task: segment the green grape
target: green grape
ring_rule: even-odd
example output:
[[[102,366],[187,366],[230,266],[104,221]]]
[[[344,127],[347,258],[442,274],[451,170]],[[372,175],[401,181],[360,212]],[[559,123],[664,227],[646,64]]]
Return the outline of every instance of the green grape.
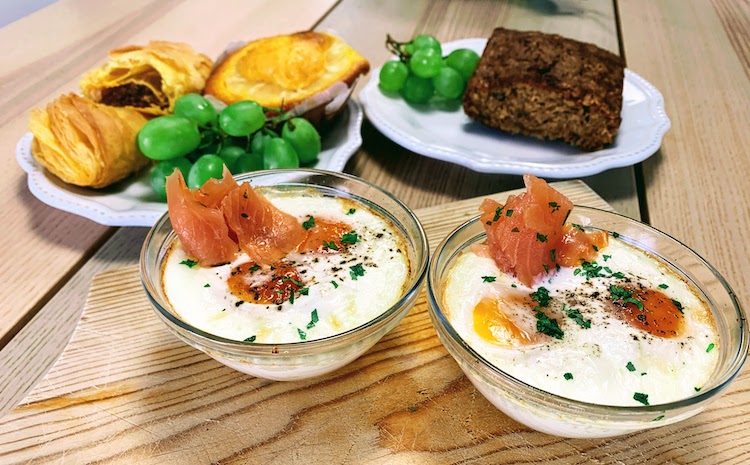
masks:
[[[426,79],[411,75],[406,79],[402,93],[405,100],[410,103],[425,103],[430,100],[434,92],[434,87],[431,79]]]
[[[146,123],[139,132],[137,138],[138,147],[144,155],[152,159],[161,161],[187,155],[198,147],[201,142],[201,136],[196,123],[184,117],[172,115],[168,115],[155,118]]]
[[[458,71],[465,82],[467,82],[473,73],[480,58],[478,54],[472,50],[468,49],[457,49],[450,53],[446,59],[446,64],[450,67]]]
[[[464,81],[458,71],[449,67],[442,67],[438,75],[432,78],[432,82],[436,93],[441,96],[450,99],[454,99],[459,97],[463,94],[465,85]]]
[[[264,158],[262,154],[254,153],[244,153],[236,162],[235,166],[236,174],[245,173],[264,169]]]
[[[412,56],[409,62],[409,66],[413,74],[421,78],[431,78],[437,75],[442,67],[442,57],[436,49],[430,48],[424,49],[417,49]]]
[[[405,64],[400,61],[389,61],[384,64],[379,73],[379,85],[382,90],[389,92],[397,92],[403,88],[404,82],[409,74],[409,70],[406,64]]]
[[[434,36],[426,34],[422,34],[415,37],[411,42],[414,47],[414,51],[421,49],[426,49],[430,48],[435,49],[438,53],[438,55],[442,55],[442,48],[440,43]]]
[[[222,178],[224,162],[221,158],[216,155],[211,154],[207,154],[202,156],[194,163],[189,172],[187,180],[187,185],[192,189],[201,188],[205,182],[212,178],[220,179]]]
[[[219,124],[222,130],[228,135],[236,137],[241,136],[248,136],[262,128],[266,121],[266,118],[262,108],[258,103],[251,101],[241,101],[232,104],[223,109],[219,115]]]
[[[157,196],[162,200],[166,200],[166,177],[172,174],[176,168],[182,172],[183,177],[187,178],[193,164],[186,157],[179,157],[168,160],[165,160],[158,163],[151,168],[149,176],[149,182],[152,189]]]
[[[282,138],[275,137],[268,140],[265,146],[263,154],[263,169],[292,168],[299,168],[299,159],[297,154],[292,145]]]
[[[310,163],[316,161],[321,150],[321,141],[320,136],[312,124],[304,118],[293,118],[285,123],[282,129],[282,138],[291,144],[297,154],[300,163]]]
[[[271,134],[267,134],[262,131],[257,131],[254,135],[252,139],[251,146],[251,152],[258,154],[263,154],[266,142],[272,138]]]
[[[222,148],[218,155],[224,162],[224,163],[232,173],[236,173],[237,160],[247,153],[242,147],[234,146],[230,145]]]
[[[216,124],[217,118],[217,114],[215,109],[211,103],[205,98],[199,94],[191,93],[180,96],[175,103],[173,112],[175,115],[182,116],[191,120],[203,127]]]
[[[414,52],[416,49],[415,44],[414,46],[413,42],[409,42],[405,44],[404,51],[407,55],[411,56]]]

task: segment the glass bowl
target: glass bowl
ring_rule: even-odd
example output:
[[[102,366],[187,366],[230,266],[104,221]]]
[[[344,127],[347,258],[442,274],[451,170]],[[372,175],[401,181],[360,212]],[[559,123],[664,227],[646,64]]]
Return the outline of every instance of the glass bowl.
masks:
[[[688,418],[700,412],[727,387],[740,371],[748,353],[749,332],[745,316],[731,288],[714,268],[689,248],[673,238],[647,225],[617,214],[596,209],[576,206],[572,211],[568,221],[590,227],[619,233],[622,240],[651,254],[670,266],[685,279],[693,283],[702,294],[714,316],[722,350],[718,363],[708,382],[690,397],[664,404],[644,406],[613,406],[594,404],[569,399],[529,385],[511,376],[489,362],[478,353],[462,338],[451,324],[443,309],[443,284],[457,256],[473,243],[484,241],[486,237],[484,228],[478,217],[466,222],[451,233],[437,248],[431,260],[427,288],[430,316],[442,343],[474,386],[496,407],[515,420],[539,431],[563,437],[588,438],[616,436],[640,430],[668,425]]]
[[[142,248],[140,260],[140,272],[142,283],[156,313],[172,332],[180,339],[226,365],[243,373],[272,380],[297,380],[329,373],[355,360],[398,324],[414,305],[426,275],[428,260],[428,244],[423,228],[414,214],[402,202],[381,188],[351,175],[308,169],[262,171],[236,176],[238,182],[250,181],[253,186],[299,187],[316,189],[323,194],[354,199],[385,216],[405,237],[410,266],[403,294],[397,302],[377,317],[351,330],[321,339],[276,344],[245,342],[223,338],[203,331],[183,321],[168,302],[163,289],[161,272],[162,264],[170,245],[177,237],[172,228],[168,214],[163,215],[149,233]]]

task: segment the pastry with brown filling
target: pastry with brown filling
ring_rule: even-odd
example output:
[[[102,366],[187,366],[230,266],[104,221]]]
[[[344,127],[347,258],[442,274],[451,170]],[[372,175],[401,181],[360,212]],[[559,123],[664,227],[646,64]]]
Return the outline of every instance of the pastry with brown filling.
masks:
[[[212,61],[206,56],[195,51],[188,44],[162,41],[152,41],[143,46],[128,46],[109,51],[109,60],[101,66],[88,72],[79,83],[84,96],[96,102],[119,107],[131,107],[145,114],[154,115],[164,115],[172,112],[176,100],[181,96],[188,93],[201,93],[212,66]]]

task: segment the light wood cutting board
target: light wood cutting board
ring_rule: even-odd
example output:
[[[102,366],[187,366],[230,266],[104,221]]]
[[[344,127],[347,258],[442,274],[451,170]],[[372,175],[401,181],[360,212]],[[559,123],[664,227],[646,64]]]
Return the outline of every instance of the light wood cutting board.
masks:
[[[644,441],[644,435],[663,448],[681,431],[689,436],[702,432],[707,412],[683,424],[612,440],[566,440],[531,431],[500,413],[474,389],[439,342],[429,319],[424,293],[407,317],[359,360],[325,377],[299,382],[274,382],[247,376],[226,367],[176,339],[153,312],[141,286],[137,266],[101,273],[94,278],[80,323],[66,349],[46,377],[23,402],[0,421],[0,463],[281,463],[361,463],[392,464],[433,463],[544,463],[553,459],[563,463],[581,461],[613,462],[649,459],[631,446]],[[433,249],[454,227],[475,215],[480,200],[472,199],[417,211]],[[606,203],[580,181],[571,181],[554,184],[577,204],[609,209]],[[493,196],[502,201],[508,193]]]

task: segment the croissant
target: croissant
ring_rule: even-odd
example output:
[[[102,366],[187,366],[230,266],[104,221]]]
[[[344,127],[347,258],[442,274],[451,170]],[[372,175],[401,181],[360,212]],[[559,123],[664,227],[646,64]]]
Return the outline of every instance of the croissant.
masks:
[[[32,155],[42,166],[65,182],[77,185],[98,188],[104,187],[122,179],[151,163],[137,148],[136,137],[140,129],[148,120],[134,109],[112,107],[90,101],[75,94],[60,95],[44,109],[32,108],[30,119],[30,129],[34,136],[32,144]]]
[[[84,75],[79,84],[84,96],[96,102],[119,107],[132,107],[143,113],[153,115],[164,115],[172,112],[176,100],[183,94],[202,91],[212,66],[212,61],[206,56],[195,51],[188,44],[162,41],[152,41],[144,46],[128,46],[110,51],[108,62]]]

